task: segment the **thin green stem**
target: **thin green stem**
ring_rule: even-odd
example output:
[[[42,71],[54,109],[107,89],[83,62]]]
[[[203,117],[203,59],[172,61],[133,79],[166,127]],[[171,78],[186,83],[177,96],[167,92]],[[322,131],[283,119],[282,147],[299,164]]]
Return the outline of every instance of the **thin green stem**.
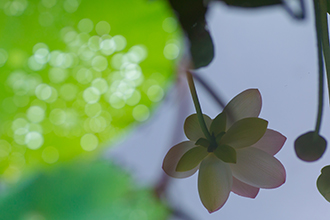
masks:
[[[190,73],[194,76],[192,77],[197,80],[206,90],[213,98],[218,104],[222,109],[224,109],[226,105],[221,96],[217,95],[217,94],[213,88],[212,88],[210,84],[209,84],[200,76],[199,75],[192,72]],[[233,112],[227,111],[226,113],[230,120],[234,121],[234,117],[232,113]]]
[[[319,26],[317,31],[320,33],[321,37],[322,44],[323,54],[325,60],[326,70],[328,89],[329,97],[330,99],[330,57],[329,38],[328,28],[327,11],[327,0],[314,0],[319,2],[319,8],[318,12],[314,12],[319,14],[315,15],[315,19],[319,20]]]
[[[200,76],[199,75],[192,72],[190,73],[194,76],[192,77],[197,80],[206,90],[213,98],[219,105],[222,109],[224,109],[226,105],[224,101],[220,98],[210,85]]]
[[[321,18],[322,14],[321,7],[322,7],[320,2],[324,0],[314,0],[314,1],[315,23],[317,36],[317,47],[318,59],[319,79],[319,85],[318,102],[318,108],[317,119],[315,128],[314,139],[318,139],[321,124],[323,109],[323,95],[324,73],[324,66],[322,52],[322,47],[322,38],[324,30],[322,30],[322,22]]]
[[[198,98],[192,75],[188,70],[187,72],[187,78],[191,94],[193,100],[197,115],[199,123],[204,134],[207,139],[211,141],[212,139],[212,138],[207,127],[205,122],[204,119],[201,108]]]

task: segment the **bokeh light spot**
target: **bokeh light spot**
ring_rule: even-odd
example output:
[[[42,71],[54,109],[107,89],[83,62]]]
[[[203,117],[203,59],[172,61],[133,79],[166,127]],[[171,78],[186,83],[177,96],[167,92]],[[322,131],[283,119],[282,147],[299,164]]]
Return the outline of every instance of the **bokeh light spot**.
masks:
[[[178,26],[178,24],[175,18],[171,17],[167,17],[169,18],[164,19],[162,26],[165,32],[172,33],[175,31],[176,31],[176,30]]]
[[[106,80],[102,78],[98,78],[94,79],[92,83],[92,87],[93,87],[99,90],[100,94],[104,94],[108,89],[108,85]]]
[[[82,32],[88,33],[92,31],[94,26],[93,23],[90,19],[86,18],[81,20],[80,20],[78,24],[78,29]]]
[[[46,100],[51,97],[52,93],[52,89],[49,85],[45,84],[41,84],[37,86],[35,90],[35,93],[38,99],[42,100]]]
[[[108,62],[106,58],[102,56],[96,56],[92,61],[92,65],[93,69],[100,72],[105,70],[107,68],[108,64]]]
[[[81,68],[77,71],[76,76],[76,78],[78,82],[82,84],[86,84],[90,82],[93,78],[93,74],[89,69],[85,68]]]
[[[100,42],[101,40],[99,36],[93,36],[89,38],[88,43],[89,49],[93,51],[98,51],[100,48]]]
[[[38,132],[34,131],[30,132],[25,136],[25,143],[27,147],[33,150],[35,150],[39,148],[43,145],[44,140],[42,135]]]
[[[99,142],[97,137],[93,134],[86,134],[81,138],[80,143],[81,147],[86,151],[92,151],[97,148],[98,144],[98,142]]]
[[[164,92],[162,88],[158,85],[154,85],[150,87],[147,92],[148,97],[151,101],[156,102],[160,101],[163,97],[164,96]]]
[[[26,120],[23,118],[18,118],[16,119],[12,122],[12,126],[11,127],[13,131],[14,131],[20,128],[27,128],[28,124],[27,120]]]
[[[100,98],[100,94],[99,90],[93,87],[88,87],[90,88],[85,89],[83,93],[83,97],[86,102],[90,104],[98,102]]]
[[[68,77],[68,73],[67,69],[60,68],[58,67],[54,67],[49,70],[49,75],[48,73],[50,81],[54,83],[60,83],[64,81]]]
[[[164,51],[164,55],[166,59],[173,60],[177,58],[179,56],[180,50],[178,45],[174,43],[169,43],[165,46]]]
[[[121,35],[117,35],[113,37],[113,39],[115,43],[116,47],[116,51],[120,51],[124,49],[125,49],[127,42],[125,37]]]
[[[56,0],[42,0],[41,2],[43,6],[47,8],[51,8],[56,5]]]
[[[15,130],[14,135],[14,140],[17,144],[24,145],[26,143],[25,139],[28,132],[28,129],[26,128],[21,127],[23,128],[19,128]]]
[[[98,35],[100,35],[109,34],[110,30],[110,24],[108,22],[104,21],[101,21],[97,23],[95,29]]]
[[[131,47],[127,55],[128,56],[130,61],[134,63],[139,63],[144,60],[147,56],[147,48],[145,46],[141,45],[136,45],[132,47]]]
[[[141,95],[139,91],[135,90],[134,90],[130,97],[126,100],[126,103],[131,106],[134,106],[139,103],[141,99]]]
[[[55,125],[60,125],[64,123],[66,119],[66,114],[64,110],[56,108],[58,109],[53,109],[50,113],[49,118],[50,122],[54,124]]]
[[[65,0],[63,4],[63,6],[66,12],[71,13],[75,12],[78,8],[79,7],[79,3],[78,0]]]
[[[43,128],[40,124],[30,123],[29,126],[29,131],[35,131],[41,133],[43,133]]]
[[[35,61],[40,64],[44,64],[48,62],[49,58],[49,52],[47,48],[40,48],[36,50],[33,57],[34,57]]]
[[[77,36],[77,32],[73,30],[71,31],[69,31],[65,33],[64,37],[64,41],[67,43],[68,43],[74,40]]]
[[[100,115],[101,114],[102,108],[100,104],[98,103],[95,103],[91,104],[87,104],[85,107],[85,112],[87,116],[91,117],[95,117]]]
[[[125,105],[125,100],[123,98],[121,93],[117,92],[113,93],[110,97],[109,102],[112,107],[116,109],[119,109],[124,107]]]
[[[141,122],[146,120],[148,119],[150,114],[149,111],[148,107],[142,104],[141,104],[139,105],[138,105],[133,109],[132,114],[135,119],[136,120]]]
[[[43,160],[47,163],[51,164],[56,162],[57,160],[58,162],[59,157],[59,153],[57,149],[55,147],[49,146],[50,147],[46,147],[42,152],[42,156],[41,154]]]
[[[27,0],[16,0],[12,1],[8,1],[4,4],[4,8],[3,8],[6,15],[11,16],[19,16],[23,14],[23,13],[26,9],[28,5],[28,4]]]
[[[98,133],[104,131],[106,127],[107,123],[105,119],[101,116],[99,117],[91,118],[89,121],[89,126],[92,131]]]
[[[33,46],[32,52],[35,53],[40,49],[46,49],[48,52],[48,46],[44,43],[40,42],[36,44]]]
[[[42,69],[43,69],[44,65],[36,61],[38,60],[34,59],[36,58],[32,56],[32,58],[31,56],[28,60],[28,65],[31,70],[38,71]]]
[[[31,106],[27,111],[27,117],[31,122],[36,123],[40,122],[44,119],[45,115],[45,110],[38,106]]]
[[[126,79],[133,80],[135,80],[141,77],[142,73],[141,67],[138,65],[133,63],[129,63],[131,64],[127,64],[123,69],[122,72]]]
[[[0,67],[2,67],[6,62],[8,58],[8,54],[6,50],[0,48]]]
[[[109,55],[113,54],[116,50],[116,44],[114,40],[112,39],[106,39],[102,41],[100,45],[101,51],[104,55]]]
[[[45,100],[46,102],[51,103],[55,102],[57,100],[58,96],[57,90],[55,88],[51,87],[51,94],[49,98]]]

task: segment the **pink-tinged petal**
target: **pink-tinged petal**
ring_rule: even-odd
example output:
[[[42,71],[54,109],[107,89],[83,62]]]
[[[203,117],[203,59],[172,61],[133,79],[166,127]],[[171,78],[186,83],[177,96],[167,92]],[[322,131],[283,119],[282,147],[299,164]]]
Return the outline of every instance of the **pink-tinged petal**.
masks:
[[[275,155],[283,146],[287,138],[280,133],[276,131],[269,129],[267,129],[263,137],[256,143],[252,145],[251,146],[262,150],[268,153],[268,154]]]
[[[239,180],[234,177],[233,178],[233,182],[232,189],[231,191],[238,195],[245,197],[251,198],[255,198],[257,195],[259,191],[259,188],[255,187],[254,187],[243,182]]]
[[[184,131],[186,135],[187,138],[193,141],[197,141],[200,138],[205,138],[204,134],[199,123],[198,119],[197,114],[193,114],[189,116],[188,116],[185,121],[184,124]],[[204,116],[204,120],[208,129],[209,129],[210,126],[212,122],[212,120],[209,116],[205,115]]]
[[[224,113],[225,111],[227,115],[227,129],[235,122],[243,118],[250,117],[258,117],[260,113],[262,104],[261,95],[258,89],[249,89],[242,92],[233,98],[227,105],[224,109]]]
[[[281,162],[271,155],[259,149],[250,147],[236,150],[237,154],[237,164],[230,164],[231,169],[234,177],[243,182],[255,187],[260,188],[274,188],[278,187],[284,183],[286,178],[286,174],[285,169],[281,163]]]
[[[223,162],[219,159],[213,154],[211,153],[204,159],[200,165],[200,169],[198,179],[198,187],[200,198],[203,204],[207,210],[211,213],[218,210],[224,205],[228,198],[232,185],[232,174],[229,165]]]
[[[177,165],[181,158],[186,152],[195,147],[194,143],[190,141],[186,141],[178,144],[174,146],[169,150],[164,159],[162,167],[166,174],[172,177],[177,178],[184,178],[188,177],[192,175],[198,170],[199,166],[196,167],[191,170],[184,172],[177,172],[176,169]]]

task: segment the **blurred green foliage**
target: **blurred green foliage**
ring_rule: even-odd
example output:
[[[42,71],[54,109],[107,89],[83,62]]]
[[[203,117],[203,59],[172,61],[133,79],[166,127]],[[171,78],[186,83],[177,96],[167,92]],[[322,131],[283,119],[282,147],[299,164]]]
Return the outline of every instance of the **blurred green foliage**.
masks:
[[[78,220],[104,219],[127,220],[137,220],[150,219],[165,220],[169,213],[169,209],[157,199],[151,190],[137,188],[128,174],[116,166],[105,161],[91,162],[72,162],[63,164],[50,172],[45,173],[23,183],[5,195],[0,196],[0,207],[1,219],[20,220]]]
[[[8,183],[18,182],[25,167],[33,168],[70,160],[76,156],[87,152],[91,155],[99,150],[101,145],[108,145],[123,134],[132,124],[147,120],[152,109],[162,99],[171,79],[173,79],[173,65],[180,52],[180,32],[176,21],[166,1],[126,0],[125,1],[107,0],[92,1],[86,0],[0,0],[0,176]]]

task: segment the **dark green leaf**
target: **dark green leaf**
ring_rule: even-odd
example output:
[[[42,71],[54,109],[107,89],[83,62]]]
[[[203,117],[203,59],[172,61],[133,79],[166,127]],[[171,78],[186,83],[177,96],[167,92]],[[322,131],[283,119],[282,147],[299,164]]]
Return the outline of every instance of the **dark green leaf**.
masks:
[[[213,120],[210,127],[210,132],[214,134],[214,136],[216,136],[222,132],[224,132],[226,129],[226,123],[227,119],[226,114],[225,112],[222,112],[216,116]]]
[[[184,124],[184,131],[187,138],[193,141],[196,141],[202,137],[204,137],[204,134],[199,123],[199,121],[197,115],[198,114],[191,114],[193,115],[188,116],[185,121]],[[209,128],[212,121],[212,119],[208,116],[204,114],[204,120],[206,124],[207,128]]]
[[[214,152],[214,153],[218,158],[227,163],[236,163],[236,150],[232,147],[228,145],[222,145],[218,146]]]
[[[177,13],[180,23],[183,29],[187,35],[189,39],[190,43],[190,51],[192,59],[194,64],[194,68],[198,68],[206,66],[211,62],[214,56],[214,48],[212,40],[209,32],[207,26],[206,22],[205,15],[207,11],[207,6],[205,5],[203,0],[169,0],[172,7]]]
[[[207,66],[213,59],[214,55],[214,47],[212,39],[208,30],[206,28],[205,30],[205,25],[200,23],[197,23],[194,27],[193,26],[188,34],[188,36],[190,40],[190,50],[195,69],[199,69],[198,68]]]
[[[179,161],[177,167],[176,166],[176,171],[181,172],[183,172],[191,170],[200,164],[200,163],[208,154],[207,150],[203,147],[198,146],[191,149],[184,154]]]
[[[297,138],[294,144],[296,154],[301,160],[309,162],[318,160],[324,153],[327,145],[327,142],[322,136],[318,135],[314,136],[315,132],[313,130],[302,135]]]
[[[207,139],[203,138],[199,138],[196,142],[195,145],[202,146],[208,148],[210,144],[210,143]]]
[[[268,123],[267,121],[259,118],[253,117],[249,118],[244,118],[240,120],[235,122],[224,135],[220,140],[219,144],[221,145],[222,144],[229,145],[235,148],[235,149],[242,148],[250,146],[255,143],[263,136],[266,131]]]
[[[328,202],[330,202],[330,165],[329,165],[322,168],[321,173],[317,180],[317,187],[319,191]]]

